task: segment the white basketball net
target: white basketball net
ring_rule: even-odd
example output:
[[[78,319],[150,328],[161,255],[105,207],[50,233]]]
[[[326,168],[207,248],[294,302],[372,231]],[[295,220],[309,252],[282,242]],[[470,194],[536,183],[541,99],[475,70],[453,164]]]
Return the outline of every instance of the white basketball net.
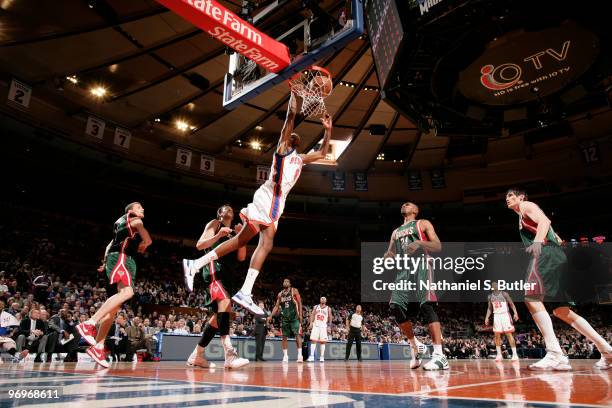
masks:
[[[323,117],[327,112],[324,99],[331,94],[332,88],[332,80],[328,73],[315,69],[307,69],[297,76],[289,80],[290,87],[294,93],[301,97],[303,101],[300,113],[307,117]],[[323,84],[328,84],[327,89]]]

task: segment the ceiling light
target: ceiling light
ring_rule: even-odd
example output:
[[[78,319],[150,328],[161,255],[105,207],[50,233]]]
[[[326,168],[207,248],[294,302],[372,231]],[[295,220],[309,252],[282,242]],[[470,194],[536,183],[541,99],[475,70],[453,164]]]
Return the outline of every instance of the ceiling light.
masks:
[[[112,73],[116,73],[116,72],[118,69],[118,64],[113,64],[109,66],[109,71]]]
[[[190,129],[192,131],[196,130],[198,128],[195,126],[191,126]]]
[[[175,124],[176,128],[180,130],[181,131],[185,131],[189,128],[189,124],[184,121],[180,120],[177,120]]]
[[[160,118],[155,118],[154,121],[158,123],[162,121],[161,120]]]
[[[255,127],[255,130],[259,131],[263,130],[263,127],[259,125]]]
[[[187,104],[187,109],[191,111],[193,111],[195,109],[195,105],[194,103],[191,103]]]
[[[92,88],[91,87],[90,92],[91,94],[99,98],[101,98],[106,95],[107,91],[107,89],[101,86],[96,86]]]
[[[72,76],[67,76],[66,79],[71,82],[71,83],[76,85],[78,82],[78,77],[77,79],[76,75],[70,75]]]
[[[250,142],[250,144],[251,148],[255,150],[261,150],[261,145],[260,141],[256,140],[254,140]]]

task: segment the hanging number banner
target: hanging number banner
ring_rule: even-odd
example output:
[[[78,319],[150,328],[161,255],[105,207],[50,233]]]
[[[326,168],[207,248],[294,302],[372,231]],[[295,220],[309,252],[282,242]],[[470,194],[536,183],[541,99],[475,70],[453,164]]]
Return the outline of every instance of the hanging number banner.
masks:
[[[125,129],[119,127],[115,129],[114,140],[114,144],[119,147],[124,149],[129,150],[131,139],[131,132]]]
[[[30,101],[32,92],[32,88],[28,85],[15,79],[12,79],[8,95],[8,101],[12,103],[16,104],[24,108],[29,108]]]
[[[200,171],[205,174],[213,175],[214,173],[215,163],[215,159],[214,157],[202,154],[201,157],[200,167]]]
[[[178,148],[177,151],[176,160],[176,164],[177,166],[182,168],[189,169],[191,166],[192,155],[192,151],[182,148]]]
[[[93,116],[89,116],[87,122],[85,130],[85,134],[92,137],[102,140],[104,134],[106,123],[102,120]]]
[[[264,166],[257,166],[256,181],[258,184],[262,184],[268,179],[270,171],[270,167]]]

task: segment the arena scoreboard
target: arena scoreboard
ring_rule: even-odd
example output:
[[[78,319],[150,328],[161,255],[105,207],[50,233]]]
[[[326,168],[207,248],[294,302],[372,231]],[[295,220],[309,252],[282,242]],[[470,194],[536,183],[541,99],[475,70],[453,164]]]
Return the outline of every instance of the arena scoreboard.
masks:
[[[389,79],[389,75],[392,71],[397,54],[401,47],[404,36],[400,14],[395,0],[365,0],[366,17],[373,57],[376,67],[381,90],[385,88]]]

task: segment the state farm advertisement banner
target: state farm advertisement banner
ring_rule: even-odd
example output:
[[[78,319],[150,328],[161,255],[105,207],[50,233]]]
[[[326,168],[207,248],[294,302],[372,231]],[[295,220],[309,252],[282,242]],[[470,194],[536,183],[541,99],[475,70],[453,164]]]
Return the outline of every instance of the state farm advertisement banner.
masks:
[[[473,101],[489,105],[508,105],[524,103],[557,92],[583,74],[594,62],[599,52],[599,40],[594,34],[573,23],[567,23],[560,26],[536,32],[515,32],[509,33],[489,43],[488,47],[483,54],[459,74],[458,88],[465,97]]]
[[[276,73],[287,67],[291,63],[288,48],[283,44],[269,37],[214,0],[156,0],[161,4],[203,30],[219,41],[232,48],[265,69]]]

